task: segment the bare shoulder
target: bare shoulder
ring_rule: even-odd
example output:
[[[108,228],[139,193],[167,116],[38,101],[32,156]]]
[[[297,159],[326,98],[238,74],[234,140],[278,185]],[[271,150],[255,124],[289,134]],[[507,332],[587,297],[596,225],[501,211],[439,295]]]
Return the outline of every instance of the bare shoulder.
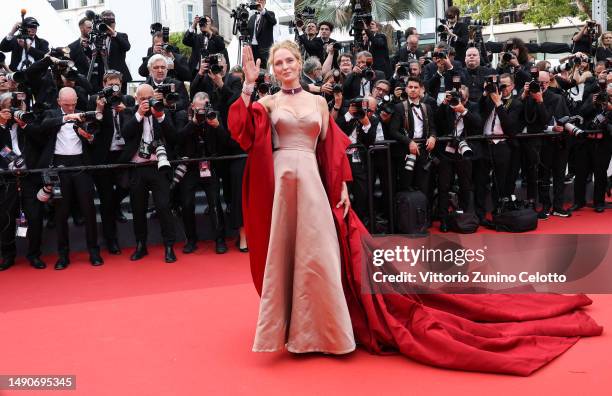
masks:
[[[271,112],[272,104],[275,99],[276,94],[274,95],[268,95],[262,98],[260,98],[257,102],[264,106],[268,112],[269,113]]]
[[[328,113],[328,104],[324,96],[318,95],[313,95],[317,101],[318,108],[319,108],[322,114],[324,114]]]

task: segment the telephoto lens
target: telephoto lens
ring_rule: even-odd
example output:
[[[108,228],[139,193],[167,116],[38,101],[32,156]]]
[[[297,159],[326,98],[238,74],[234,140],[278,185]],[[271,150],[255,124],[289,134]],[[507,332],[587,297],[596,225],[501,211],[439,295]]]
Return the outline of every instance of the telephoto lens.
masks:
[[[159,144],[156,148],[156,153],[158,164],[158,169],[160,170],[164,168],[169,167],[171,166],[169,160],[168,162],[168,158],[165,146],[163,144]]]
[[[472,158],[474,153],[473,152],[467,141],[463,140],[461,140],[458,144],[458,151],[461,156],[466,159],[468,159]]]
[[[504,52],[502,56],[502,61],[506,63],[510,62],[512,59],[512,54],[509,52]]]
[[[187,171],[187,164],[185,163],[181,163],[181,164],[177,166],[174,173],[172,183],[171,181],[170,189],[172,190],[177,187]],[[181,159],[188,159],[188,157],[184,157]]]
[[[404,168],[409,171],[413,171],[414,169],[415,164],[417,156],[413,154],[407,154],[405,158],[405,164]]]
[[[164,102],[159,100],[152,98],[150,99],[149,100],[149,106],[153,109],[154,109],[158,112],[162,112],[164,109]]]
[[[12,116],[16,119],[21,121],[26,124],[31,123],[35,121],[36,117],[35,113],[31,112],[27,112],[17,109],[15,110],[14,110]]]

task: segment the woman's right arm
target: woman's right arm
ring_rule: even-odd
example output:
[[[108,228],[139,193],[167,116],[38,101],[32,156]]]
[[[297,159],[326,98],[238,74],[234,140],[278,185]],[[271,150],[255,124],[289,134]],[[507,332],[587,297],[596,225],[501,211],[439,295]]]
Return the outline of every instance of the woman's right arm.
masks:
[[[255,87],[255,83],[259,75],[260,67],[260,58],[255,63],[252,50],[250,46],[243,46],[242,51],[242,65],[243,71],[245,75],[245,80],[242,91],[241,95],[242,99],[247,107],[250,105],[251,100],[251,96]]]

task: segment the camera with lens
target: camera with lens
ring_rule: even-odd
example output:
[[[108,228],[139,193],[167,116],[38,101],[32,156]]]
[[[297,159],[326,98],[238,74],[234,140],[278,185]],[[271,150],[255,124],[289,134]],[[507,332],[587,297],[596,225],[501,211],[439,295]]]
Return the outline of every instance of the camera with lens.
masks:
[[[502,61],[505,63],[509,63],[512,59],[514,55],[513,53],[509,52],[504,52],[502,55]]]
[[[56,199],[61,199],[62,197],[61,184],[58,171],[53,168],[51,168],[46,171],[42,173],[43,187],[38,191],[37,195],[37,199],[42,202],[48,202],[52,197]]]
[[[25,102],[27,98],[27,94],[24,92],[18,92],[16,91],[11,93],[12,96],[11,101],[11,107],[16,107],[14,108],[20,107]]]
[[[473,157],[474,153],[471,148],[468,142],[464,139],[453,139],[452,141],[448,142],[448,146],[454,148],[456,152],[466,159],[469,159]]]
[[[11,114],[13,118],[22,122],[26,124],[34,122],[36,120],[36,116],[34,112],[28,112],[24,111],[20,108],[11,108]]]
[[[105,87],[98,93],[98,97],[104,97],[107,103],[112,106],[116,106],[122,103],[122,98],[120,94],[119,95],[120,89],[120,85],[110,85],[112,86]]]
[[[97,14],[91,10],[86,10],[85,17],[92,22],[93,26],[92,30],[90,33],[89,41],[93,43],[98,50],[104,49],[106,45],[105,41],[110,28],[109,24],[105,23],[112,20],[104,20]]]
[[[25,159],[21,155],[17,155],[12,149],[5,145],[0,151],[0,156],[6,161],[10,168],[17,169],[22,169],[25,164]]]
[[[357,97],[349,101],[349,107],[354,105],[355,111],[353,114],[354,118],[358,119],[362,119],[366,114],[364,107],[363,109],[364,98],[362,97]]]
[[[570,61],[565,63],[549,68],[549,72],[553,74],[558,74],[563,72],[564,71],[569,71],[573,67],[573,63],[574,62]]]
[[[175,189],[178,184],[180,183],[187,171],[187,164],[185,163],[180,163],[176,168],[173,177],[173,179],[170,185],[170,190],[171,190]],[[188,157],[184,157],[181,159],[188,159]]]
[[[432,54],[432,58],[445,59],[447,58],[447,51],[437,51]]]
[[[409,76],[410,68],[410,64],[407,62],[399,62],[396,71],[397,75],[401,77],[405,77]]]
[[[340,51],[342,48],[342,44],[339,42],[334,42],[332,45],[334,50],[336,51]]]
[[[6,79],[15,83],[18,84],[24,83],[26,80],[26,76],[24,72],[22,71],[17,71],[10,73],[6,74]]]
[[[164,107],[164,103],[162,100],[158,100],[154,98],[150,98],[148,101],[149,105],[150,108],[155,109],[155,111],[159,112],[163,112],[165,105]]]
[[[406,91],[406,84],[402,83],[397,84],[397,85],[395,89],[400,88],[401,88],[400,100],[403,101],[407,100],[408,99],[408,95]]]
[[[153,142],[146,142],[143,140],[141,140],[138,151],[138,156],[143,159],[149,160],[151,157],[153,148],[152,143]]]
[[[248,4],[248,9],[253,10],[257,10],[258,8],[258,2],[257,4],[256,0],[250,0]]]
[[[250,42],[250,32],[248,27],[249,13],[249,6],[246,4],[239,4],[236,8],[232,10],[230,16],[233,20],[232,35],[239,35],[239,39],[244,42]],[[203,20],[201,18],[200,22]]]
[[[166,84],[161,84],[157,86],[156,91],[162,94],[166,102],[170,105],[172,105],[178,102],[180,98],[179,94],[175,90],[175,83],[168,83]]]
[[[163,33],[162,34],[162,42],[166,44],[170,43],[169,42],[169,34],[170,30],[169,27],[163,27],[161,23],[157,22],[150,25],[150,33],[152,36],[159,32]],[[166,50],[166,48],[163,49]]]
[[[485,81],[485,85],[484,89],[486,93],[491,94],[497,92],[498,92],[498,84],[497,75],[491,75],[486,77]]]
[[[303,8],[302,12],[298,13],[295,14],[295,19],[294,24],[296,27],[301,29],[308,21],[316,21],[316,10],[312,7],[307,6]]]
[[[217,74],[221,73],[223,69],[221,65],[219,65],[219,59],[220,55],[218,54],[210,54],[212,55],[207,55],[202,58],[202,62],[208,64],[208,70],[210,70],[213,74]]]
[[[89,111],[81,113],[80,114],[80,123],[88,123],[97,121],[99,118],[98,113],[95,111]]]
[[[557,119],[556,122],[557,126],[562,126],[564,129],[564,131],[571,135],[578,137],[584,133],[584,130],[576,126],[576,123],[582,123],[582,117],[577,115],[572,116],[567,116]]]
[[[167,151],[166,150],[165,146],[162,141],[156,140],[158,141],[154,141],[151,143],[155,148],[155,152],[157,159],[158,165],[158,169],[160,170],[164,168],[169,168],[171,165],[168,159]]]
[[[462,101],[462,96],[460,92],[454,90],[447,93],[448,101],[448,105],[451,107],[455,107],[459,105]]]
[[[390,95],[384,95],[380,103],[378,104],[377,109],[377,113],[379,114],[382,112],[392,115],[395,111],[393,99]]]
[[[206,103],[205,107],[201,109],[197,109],[195,113],[195,117],[198,124],[199,125],[203,124],[206,120],[213,120],[217,118],[218,116],[218,112],[214,110],[210,102],[209,102],[207,103]]]
[[[374,79],[376,74],[372,67],[373,63],[373,59],[371,58],[367,58],[366,61],[366,67],[363,71],[363,74],[367,81],[368,80],[372,80]]]

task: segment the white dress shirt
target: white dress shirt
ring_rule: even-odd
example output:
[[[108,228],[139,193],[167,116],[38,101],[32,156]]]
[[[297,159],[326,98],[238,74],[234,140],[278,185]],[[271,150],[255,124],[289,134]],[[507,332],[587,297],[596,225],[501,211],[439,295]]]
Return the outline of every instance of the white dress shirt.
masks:
[[[57,135],[54,154],[61,155],[79,155],[83,153],[82,147],[82,143],[77,133],[74,129],[74,123],[66,123],[61,126],[60,130]],[[62,115],[65,116],[66,114],[62,112]]]
[[[153,125],[153,117],[151,116],[142,117],[137,111],[135,114],[136,121],[143,124],[143,131],[141,141],[145,142],[150,144],[153,140],[154,136]],[[155,153],[151,153],[150,159],[144,159],[139,156],[137,151],[134,155],[132,159],[132,163],[140,163],[152,161],[157,161],[157,157]],[[165,118],[165,114],[157,119],[159,123],[163,122]]]

